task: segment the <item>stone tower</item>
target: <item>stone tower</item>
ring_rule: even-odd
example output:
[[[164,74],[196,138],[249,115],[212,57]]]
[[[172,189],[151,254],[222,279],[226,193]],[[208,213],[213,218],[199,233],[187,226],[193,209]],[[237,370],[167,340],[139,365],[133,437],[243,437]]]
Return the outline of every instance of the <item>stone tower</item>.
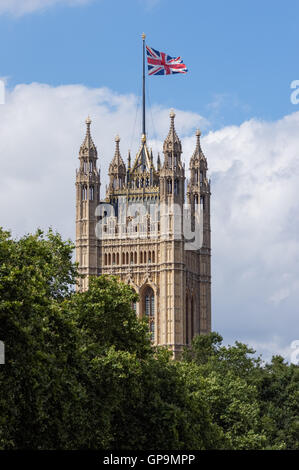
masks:
[[[79,153],[80,166],[76,178],[77,193],[76,242],[76,251],[81,273],[87,276],[79,284],[79,289],[87,289],[89,275],[110,274],[129,284],[139,295],[139,302],[133,306],[138,316],[147,317],[154,345],[167,345],[177,356],[196,334],[209,332],[211,328],[211,274],[210,205],[210,184],[207,178],[207,161],[200,146],[200,131],[196,132],[196,146],[190,161],[190,180],[187,184],[187,195],[185,189],[185,169],[181,159],[182,145],[175,129],[175,115],[173,110],[170,114],[170,129],[163,145],[163,162],[158,154],[156,167],[152,151],[148,148],[145,134],[141,139],[140,147],[133,163],[129,152],[127,168],[121,155],[119,136],[115,137],[115,153],[109,167],[109,182],[104,200],[100,201],[100,178],[96,163],[97,151],[90,134],[90,119],[86,120],[87,128],[86,136]],[[196,228],[202,237],[194,236]],[[185,230],[186,223],[190,225],[189,230]]]
[[[100,175],[97,166],[97,149],[92,139],[90,131],[91,119],[88,117],[85,122],[87,127],[85,138],[80,148],[79,155],[79,168],[76,172],[76,260],[79,265],[79,273],[86,276],[79,280],[79,289],[84,290],[88,288],[88,279],[90,275],[100,275],[101,256],[100,241],[96,236],[95,232],[97,220],[95,212],[100,200]]]

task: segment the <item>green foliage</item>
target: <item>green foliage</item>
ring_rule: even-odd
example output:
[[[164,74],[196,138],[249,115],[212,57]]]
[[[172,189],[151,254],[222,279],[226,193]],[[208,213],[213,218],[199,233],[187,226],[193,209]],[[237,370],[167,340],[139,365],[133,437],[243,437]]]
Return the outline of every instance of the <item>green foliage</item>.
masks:
[[[299,449],[299,408],[299,367],[293,364],[289,365],[280,357],[273,357],[271,364],[263,365],[261,359],[254,357],[255,352],[246,345],[238,342],[233,346],[226,347],[222,346],[222,337],[215,332],[205,336],[198,336],[193,340],[191,348],[185,350],[183,358],[188,364],[195,363],[198,367],[198,374],[206,378],[206,402],[210,404],[213,422],[218,424],[225,433],[225,448],[236,449]]]
[[[50,230],[46,235],[41,231],[14,241],[9,233],[0,229],[0,339],[5,342],[7,364],[0,366],[0,449],[105,449],[112,448],[125,450],[208,449],[233,449],[298,448],[298,366],[288,365],[279,357],[273,358],[272,363],[263,367],[261,359],[255,359],[252,350],[240,343],[227,347],[222,346],[222,337],[216,333],[195,338],[191,348],[185,351],[181,361],[173,361],[168,350],[152,347],[147,324],[137,318],[132,305],[138,298],[130,287],[121,283],[115,278],[102,276],[91,279],[88,291],[81,293],[73,292],[78,274],[76,266],[72,261],[73,245]]]

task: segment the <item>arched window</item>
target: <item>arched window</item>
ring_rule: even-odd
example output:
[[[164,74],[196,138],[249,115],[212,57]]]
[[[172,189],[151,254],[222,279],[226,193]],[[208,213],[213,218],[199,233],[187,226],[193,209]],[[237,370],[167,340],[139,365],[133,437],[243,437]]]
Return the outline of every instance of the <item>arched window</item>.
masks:
[[[125,264],[125,253],[122,253],[122,264]]]
[[[142,265],[143,261],[143,253],[141,250],[140,255],[140,262]]]
[[[108,257],[108,264],[111,265],[111,255],[109,252]]]
[[[129,262],[129,255],[127,251],[126,256],[126,263],[128,266]]]
[[[87,200],[87,187],[84,185],[82,188],[82,200]]]
[[[89,189],[89,199],[92,200],[94,199],[94,188],[92,185]]]
[[[104,255],[104,261],[105,259],[104,264],[107,265],[107,254]]]
[[[147,256],[145,250],[144,252],[144,261],[145,265],[147,261]]]
[[[201,196],[200,199],[200,209],[203,210],[205,209],[205,201],[204,196]]]
[[[151,338],[153,342],[155,335],[155,297],[153,289],[151,287],[147,286],[144,291],[143,296],[142,307],[142,311],[143,315],[147,320],[149,324],[149,328],[151,333]]]
[[[137,252],[135,252],[134,255],[134,263],[137,264]]]
[[[152,262],[155,263],[155,253],[153,250],[152,255]]]
[[[119,265],[119,253],[117,253],[116,258],[116,264]]]

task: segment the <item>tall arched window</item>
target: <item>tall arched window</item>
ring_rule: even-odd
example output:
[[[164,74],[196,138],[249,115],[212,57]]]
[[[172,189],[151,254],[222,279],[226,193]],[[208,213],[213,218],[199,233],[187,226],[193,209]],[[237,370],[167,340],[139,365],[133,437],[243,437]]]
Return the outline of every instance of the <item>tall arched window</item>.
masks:
[[[152,341],[154,340],[155,336],[155,297],[154,292],[152,288],[148,286],[144,291],[143,296],[142,308],[144,317],[148,320],[150,332],[151,332],[151,337]]]
[[[87,200],[87,187],[84,185],[82,188],[82,200]]]
[[[89,199],[92,200],[94,199],[94,188],[92,185],[89,189]]]

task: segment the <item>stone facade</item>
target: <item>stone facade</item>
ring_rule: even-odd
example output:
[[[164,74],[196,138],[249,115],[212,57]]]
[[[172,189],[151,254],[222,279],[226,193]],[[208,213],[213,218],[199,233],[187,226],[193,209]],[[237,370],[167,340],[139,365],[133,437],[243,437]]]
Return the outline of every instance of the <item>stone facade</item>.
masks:
[[[170,129],[163,145],[163,164],[159,155],[155,166],[152,152],[147,148],[146,135],[142,136],[140,148],[133,163],[129,152],[127,167],[122,159],[120,151],[120,137],[116,137],[115,153],[109,168],[109,183],[104,201],[100,201],[100,176],[97,166],[97,150],[90,134],[90,118],[86,119],[87,132],[79,154],[80,166],[76,173],[76,257],[80,271],[85,277],[79,281],[79,290],[87,289],[89,276],[104,274],[114,275],[133,287],[141,299],[134,307],[137,315],[148,318],[154,344],[168,346],[175,354],[179,354],[183,346],[188,345],[195,334],[205,334],[211,330],[211,249],[210,226],[210,183],[207,178],[207,161],[200,146],[200,131],[196,131],[196,146],[190,161],[190,179],[186,185],[184,165],[181,160],[182,147],[174,126],[175,113],[170,112]],[[202,243],[190,249],[184,229],[183,208],[187,202],[188,208],[186,212],[190,230],[194,231],[200,219],[202,230]]]

